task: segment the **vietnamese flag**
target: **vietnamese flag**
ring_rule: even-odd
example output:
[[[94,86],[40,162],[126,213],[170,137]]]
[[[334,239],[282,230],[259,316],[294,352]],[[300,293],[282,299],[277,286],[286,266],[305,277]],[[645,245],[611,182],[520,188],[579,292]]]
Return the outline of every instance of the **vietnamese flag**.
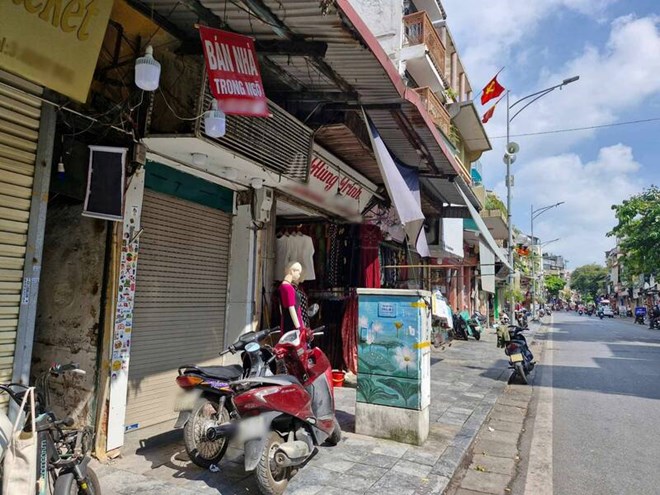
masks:
[[[500,96],[506,89],[498,83],[496,74],[491,81],[486,85],[482,91],[481,98],[481,104],[484,105],[489,101]]]
[[[487,123],[494,114],[495,108],[497,104],[496,102],[483,116],[482,118],[482,122],[483,124]]]

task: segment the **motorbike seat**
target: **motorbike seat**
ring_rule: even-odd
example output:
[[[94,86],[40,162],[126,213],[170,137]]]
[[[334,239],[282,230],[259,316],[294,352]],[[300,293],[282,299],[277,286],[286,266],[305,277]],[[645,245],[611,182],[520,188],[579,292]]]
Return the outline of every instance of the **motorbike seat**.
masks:
[[[243,367],[240,365],[230,365],[226,366],[219,366],[197,367],[191,367],[200,373],[206,376],[214,378],[224,379],[229,381],[234,380],[242,376],[243,372]]]
[[[280,375],[275,375],[273,378],[287,382],[293,384],[301,385],[300,381],[294,376],[292,375],[287,375],[284,374]]]

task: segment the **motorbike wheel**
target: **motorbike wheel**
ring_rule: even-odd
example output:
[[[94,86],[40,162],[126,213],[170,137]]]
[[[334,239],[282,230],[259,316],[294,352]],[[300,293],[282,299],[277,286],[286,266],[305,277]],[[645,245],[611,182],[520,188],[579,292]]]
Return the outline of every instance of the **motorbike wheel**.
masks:
[[[519,380],[520,379],[521,383],[527,385],[528,383],[527,375],[526,375],[523,363],[519,362],[518,362],[514,364],[515,368],[515,372],[518,376]]]
[[[184,440],[186,451],[191,461],[198,466],[207,469],[212,465],[219,463],[226,451],[229,443],[225,437],[214,441],[210,441],[206,439],[206,431],[209,426],[230,421],[229,412],[224,407],[218,412],[218,404],[209,400],[205,400],[196,406],[184,427]]]
[[[275,464],[275,453],[284,441],[277,432],[271,432],[267,440],[262,453],[261,458],[256,468],[255,472],[257,484],[262,495],[282,495],[286,489],[291,475],[291,468],[279,467]]]
[[[481,336],[481,334],[479,330],[475,330],[473,331],[473,335],[475,339],[475,340],[479,341]]]
[[[334,419],[334,428],[332,434],[328,437],[326,441],[329,445],[334,446],[336,446],[341,440],[342,435],[342,431],[337,419]]]

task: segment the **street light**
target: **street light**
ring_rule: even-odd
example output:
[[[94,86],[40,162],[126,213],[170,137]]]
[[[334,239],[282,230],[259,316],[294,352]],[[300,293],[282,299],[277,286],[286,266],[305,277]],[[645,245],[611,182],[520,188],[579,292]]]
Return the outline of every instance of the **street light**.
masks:
[[[547,245],[548,244],[555,242],[561,239],[559,238],[555,238],[555,239],[548,241],[546,241],[544,242],[539,245],[541,248]]]
[[[509,275],[509,287],[513,286],[514,267],[513,256],[513,237],[512,214],[512,194],[513,178],[510,172],[511,165],[515,160],[516,154],[519,149],[519,145],[510,142],[510,125],[513,120],[517,116],[528,106],[544,96],[558,88],[562,89],[565,86],[578,80],[580,76],[576,76],[564,79],[561,83],[528,95],[518,100],[512,104],[509,103],[509,98],[510,90],[506,91],[507,107],[507,114],[506,151],[504,158],[507,167],[506,172],[507,200],[508,240],[508,260],[511,267]],[[511,109],[522,102],[530,99],[534,98],[521,108],[510,118]],[[512,314],[514,306],[513,291],[511,291],[510,310]]]
[[[530,216],[532,244],[532,319],[536,318],[535,317],[535,308],[536,304],[535,300],[536,292],[535,265],[535,262],[533,258],[534,252],[535,239],[534,234],[534,221],[537,217],[553,208],[557,207],[565,203],[563,201],[551,205],[539,208],[534,211],[533,205],[530,206]],[[549,241],[545,244],[547,244],[554,241],[559,239],[555,239],[553,241]]]

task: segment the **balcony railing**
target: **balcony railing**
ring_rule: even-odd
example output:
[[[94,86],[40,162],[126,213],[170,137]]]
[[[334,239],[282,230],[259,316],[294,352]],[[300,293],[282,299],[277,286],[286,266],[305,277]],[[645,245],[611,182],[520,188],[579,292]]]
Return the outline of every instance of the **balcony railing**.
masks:
[[[427,47],[428,53],[439,74],[444,77],[446,65],[445,58],[445,48],[439,36],[427,14],[423,11],[412,14],[403,17],[405,36],[405,44],[408,46],[423,44]]]
[[[480,214],[482,218],[498,218],[502,220],[506,225],[507,223],[507,216],[501,210],[497,209],[483,209],[485,210],[481,210]]]
[[[442,103],[429,87],[424,87],[422,88],[416,88],[415,91],[419,94],[423,104],[436,125],[449,139],[451,127],[451,119],[449,114]]]

